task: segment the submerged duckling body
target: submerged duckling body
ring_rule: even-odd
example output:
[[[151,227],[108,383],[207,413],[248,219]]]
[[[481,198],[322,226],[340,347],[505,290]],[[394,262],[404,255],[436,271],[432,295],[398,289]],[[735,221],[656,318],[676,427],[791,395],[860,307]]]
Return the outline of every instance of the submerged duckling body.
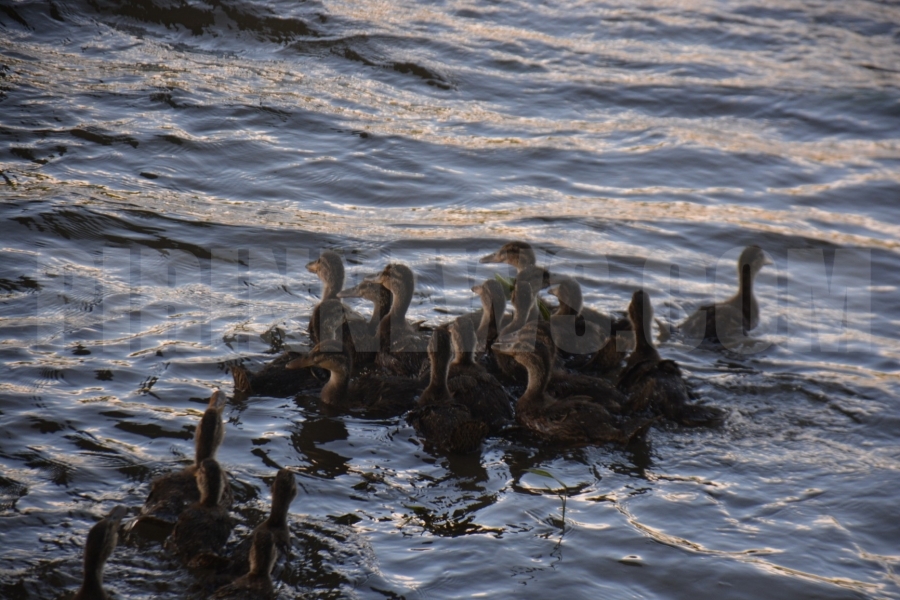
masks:
[[[452,352],[451,345],[451,335],[446,325],[435,329],[428,347],[428,353],[431,367],[429,383],[419,398],[416,408],[409,412],[407,420],[427,443],[442,452],[457,453],[465,453],[477,451],[488,431],[488,426],[483,422],[474,418],[468,406],[455,400],[448,383],[448,374]]]
[[[415,405],[415,399],[424,387],[418,379],[387,375],[375,372],[365,372],[356,377],[352,376],[353,369],[352,358],[344,344],[336,340],[329,340],[320,343],[307,355],[288,365],[288,368],[300,368],[313,366],[328,370],[330,375],[320,394],[321,401],[330,409],[338,412],[361,411],[372,418],[383,418],[401,415]]]
[[[177,554],[187,564],[196,558],[206,554],[217,554],[225,546],[234,524],[228,510],[221,503],[225,482],[225,473],[213,458],[206,458],[201,464],[196,473],[196,484],[201,498],[192,504],[181,513],[167,542],[167,546]]]
[[[550,379],[552,359],[551,349],[541,341],[531,343],[519,340],[514,342],[497,342],[495,350],[510,354],[526,368],[528,373],[528,386],[516,403],[516,419],[519,424],[549,442],[557,444],[594,444],[610,442],[625,444],[634,436],[648,427],[652,420],[640,418],[626,420],[620,423],[602,406],[582,396],[577,396],[558,399],[546,393]]]
[[[216,591],[209,599],[214,600],[267,600],[274,597],[274,586],[271,576],[277,557],[277,545],[276,536],[269,529],[258,529],[251,533],[249,555],[249,571],[238,579]]]
[[[738,340],[746,336],[748,332],[759,324],[759,304],[752,290],[755,278],[763,266],[774,264],[769,255],[758,246],[752,245],[745,248],[739,257],[737,266],[739,286],[735,295],[722,302],[701,307],[680,325],[681,330],[688,339],[703,340],[719,343]]]
[[[118,530],[121,520],[127,513],[127,509],[123,506],[115,506],[109,514],[93,526],[88,534],[84,549],[82,585],[74,597],[74,600],[106,600],[108,596],[103,586],[103,570],[106,562],[116,546],[118,539]]]
[[[391,262],[374,280],[389,289],[393,296],[393,301],[389,312],[379,323],[377,334],[379,342],[379,348],[375,363],[389,373],[402,376],[416,376],[420,371],[427,356],[427,338],[407,321],[406,314],[412,301],[414,286],[414,274],[406,265]]]
[[[628,395],[628,401],[624,408],[628,413],[645,412],[662,415],[671,420],[687,425],[707,424],[719,418],[721,413],[713,408],[691,404],[689,391],[677,363],[671,360],[663,360],[652,343],[650,334],[653,312],[649,296],[646,292],[639,290],[633,294],[628,313],[635,333],[635,349],[629,357],[618,383],[619,390]]]
[[[173,524],[185,507],[200,499],[200,493],[198,489],[195,476],[202,462],[206,459],[215,459],[217,451],[224,437],[224,425],[221,416],[228,398],[223,391],[217,390],[211,396],[209,404],[195,431],[195,459],[193,464],[175,473],[168,474],[155,479],[151,484],[150,493],[141,511],[141,519],[150,519]],[[224,507],[230,507],[234,498],[230,484],[224,479],[221,501]]]
[[[321,385],[309,370],[297,370],[289,371],[284,368],[288,363],[302,356],[302,353],[287,351],[261,367],[258,371],[252,372],[242,365],[232,365],[231,370],[235,391],[247,395],[253,395],[286,398],[317,387]]]

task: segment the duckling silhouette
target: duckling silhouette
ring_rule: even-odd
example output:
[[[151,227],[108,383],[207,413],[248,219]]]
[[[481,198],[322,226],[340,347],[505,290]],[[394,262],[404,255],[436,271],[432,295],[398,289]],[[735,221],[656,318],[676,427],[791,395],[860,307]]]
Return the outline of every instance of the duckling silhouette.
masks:
[[[336,301],[342,309],[342,316],[349,321],[365,322],[362,317],[341,304],[338,295],[344,286],[345,272],[343,262],[338,254],[329,250],[324,250],[318,258],[306,265],[307,270],[317,275],[323,284],[323,291],[320,303],[313,309],[308,328],[309,337],[313,344],[331,338],[333,330],[326,336],[321,330],[322,317],[320,313],[322,305],[330,301]]]
[[[739,340],[759,324],[759,304],[752,290],[755,278],[763,266],[774,264],[771,257],[758,246],[752,245],[745,248],[738,259],[737,267],[739,284],[737,293],[727,300],[715,304],[702,306],[682,323],[679,328],[688,339],[705,340],[717,343]]]
[[[378,328],[379,350],[375,360],[377,364],[391,374],[405,376],[416,376],[420,371],[426,356],[427,338],[407,321],[406,314],[412,300],[414,287],[414,276],[412,270],[405,265],[397,263],[388,264],[374,280],[389,289],[393,295],[393,301],[389,312],[380,322]]]
[[[500,331],[512,320],[512,316],[505,313],[506,303],[506,295],[500,283],[494,279],[487,279],[482,284],[476,285],[471,288],[474,293],[478,294],[482,304],[482,310],[479,323],[475,333],[478,341],[478,348],[490,354],[490,348],[499,335]]]
[[[320,393],[321,400],[330,410],[339,412],[360,411],[373,418],[383,418],[401,415],[414,406],[416,397],[425,386],[415,378],[395,376],[374,372],[365,372],[356,377],[352,377],[353,369],[352,358],[345,344],[337,340],[328,340],[319,343],[308,355],[288,364],[287,368],[300,368],[314,366],[330,371],[330,376]]]
[[[74,597],[74,600],[105,600],[109,597],[103,587],[103,570],[106,562],[117,545],[119,524],[128,511],[124,506],[116,506],[102,519],[92,527],[88,534],[84,549],[83,570],[83,580],[80,588]]]
[[[512,342],[498,342],[493,346],[496,351],[512,355],[528,370],[528,386],[516,403],[516,419],[518,423],[546,441],[556,444],[594,444],[612,442],[626,444],[636,435],[646,430],[654,419],[634,418],[618,421],[605,408],[583,396],[577,396],[559,399],[554,398],[547,393],[547,387],[550,380],[552,360],[551,349],[540,340],[520,340]]]
[[[628,396],[628,401],[623,407],[623,412],[632,413],[649,411],[685,425],[699,425],[712,423],[721,417],[721,411],[712,407],[691,404],[689,391],[677,363],[671,360],[663,360],[652,343],[650,335],[653,311],[649,296],[644,290],[634,291],[629,308],[629,314],[635,334],[636,345],[619,379],[618,388]]]
[[[309,370],[297,370],[287,371],[285,367],[288,363],[301,357],[303,353],[287,351],[262,366],[259,370],[252,372],[242,365],[237,364],[230,367],[234,383],[235,392],[250,395],[266,396],[282,398],[295,396],[299,393],[317,388],[321,384]]]
[[[441,452],[454,453],[469,453],[479,449],[488,429],[485,423],[475,419],[466,405],[455,401],[447,382],[451,356],[451,336],[445,324],[434,329],[428,348],[428,354],[431,365],[431,375],[429,384],[419,398],[417,406],[407,414],[407,420],[427,443]]]
[[[200,493],[197,487],[195,476],[202,462],[207,458],[215,459],[217,451],[223,440],[225,431],[221,416],[228,398],[223,391],[216,390],[211,395],[208,407],[204,413],[195,432],[195,459],[193,464],[175,473],[165,475],[152,480],[150,493],[142,509],[139,520],[156,521],[169,524],[174,523],[186,506],[200,499]],[[230,484],[226,478],[223,483],[222,504],[226,509],[232,505],[233,496]]]
[[[284,556],[290,556],[291,538],[287,517],[290,507],[298,492],[294,473],[288,469],[282,468],[277,473],[271,487],[271,509],[269,517],[258,525],[233,551],[227,568],[230,573],[236,576],[252,570],[250,563],[252,541],[257,532],[268,531],[272,536],[278,551]]]
[[[276,537],[270,529],[256,529],[251,535],[251,546],[249,552],[249,571],[244,575],[233,582],[217,590],[209,599],[213,600],[266,600],[274,597],[274,588],[271,573],[277,559],[276,544]]]
[[[364,280],[352,288],[343,290],[338,293],[338,298],[362,298],[373,303],[372,317],[360,327],[354,322],[351,331],[353,337],[354,353],[354,367],[359,370],[374,364],[379,348],[378,327],[382,320],[389,314],[393,300],[393,295],[388,288],[373,280]]]
[[[194,558],[204,555],[218,554],[227,542],[234,524],[228,510],[221,504],[225,481],[225,474],[217,462],[211,458],[203,460],[196,472],[196,484],[201,498],[189,506],[180,515],[170,536],[166,542],[166,546],[181,557],[184,563],[189,565]]]

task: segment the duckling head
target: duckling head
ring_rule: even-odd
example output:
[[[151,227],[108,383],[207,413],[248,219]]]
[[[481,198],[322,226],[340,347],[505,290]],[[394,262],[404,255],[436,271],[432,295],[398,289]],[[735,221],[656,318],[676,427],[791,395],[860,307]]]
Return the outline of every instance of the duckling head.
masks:
[[[340,372],[348,375],[352,369],[352,359],[344,343],[339,339],[322,340],[307,354],[291,361],[286,364],[286,369],[295,369],[309,367],[319,367],[334,372]]]
[[[294,474],[290,469],[282,468],[277,473],[271,488],[273,500],[273,506],[276,502],[281,502],[288,505],[292,502],[297,495],[298,490]]]
[[[403,295],[407,294],[411,297],[414,286],[414,276],[412,270],[407,266],[401,263],[390,263],[372,280],[379,283],[390,290],[395,295]]]
[[[94,525],[89,532],[84,549],[84,572],[86,583],[89,578],[93,578],[98,584],[102,578],[102,568],[117,545],[119,524],[127,513],[127,508],[120,505],[113,508],[106,517]]]
[[[459,318],[452,322],[448,327],[450,331],[453,350],[458,361],[464,354],[470,355],[475,352],[477,343],[477,338],[474,325],[470,319]]]
[[[357,286],[340,291],[337,295],[338,298],[362,298],[371,302],[377,302],[381,299],[385,289],[381,284],[373,280],[362,280]]]
[[[309,272],[316,274],[326,287],[326,294],[336,294],[343,286],[345,274],[344,267],[341,257],[336,253],[330,250],[326,250],[321,253],[318,259],[307,264],[306,267]]]
[[[212,458],[208,458],[203,460],[195,475],[200,496],[200,504],[208,507],[212,507],[218,505],[221,499],[224,489],[225,482],[224,473],[216,460]]]
[[[635,332],[642,335],[640,336],[648,342],[651,338],[653,312],[653,308],[651,303],[649,294],[643,290],[636,290],[633,294],[628,310],[629,319]]]
[[[497,251],[481,258],[479,263],[505,263],[514,267],[519,270],[536,264],[536,256],[530,244],[520,241],[513,241],[505,244]]]
[[[774,262],[769,254],[756,245],[752,245],[746,247],[742,252],[738,261],[738,272],[739,278],[745,267],[749,267],[751,277],[755,277],[758,272],[765,266],[774,264]]]
[[[452,347],[451,334],[448,325],[443,325],[435,328],[429,341],[427,350],[429,358],[436,365],[449,367],[449,363],[452,357]]]
[[[580,314],[583,307],[583,298],[580,286],[576,280],[567,276],[563,276],[558,279],[558,283],[547,290],[548,293],[558,298],[560,303],[565,305],[572,309],[576,314]]]
[[[543,342],[530,336],[517,336],[514,341],[498,341],[492,346],[495,351],[511,356],[531,373],[534,372],[538,379],[542,380],[549,372],[553,358],[552,350]]]

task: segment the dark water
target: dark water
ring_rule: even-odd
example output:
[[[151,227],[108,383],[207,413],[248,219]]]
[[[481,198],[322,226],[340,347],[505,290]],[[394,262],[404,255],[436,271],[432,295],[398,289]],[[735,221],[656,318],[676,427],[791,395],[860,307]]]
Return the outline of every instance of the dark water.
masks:
[[[579,277],[589,306],[620,312],[637,286],[650,290],[660,319],[677,322],[703,301],[732,293],[736,252],[749,243],[761,244],[776,261],[758,279],[763,321],[751,342],[727,351],[663,343],[661,353],[680,362],[700,397],[727,410],[725,425],[715,429],[654,428],[643,445],[558,451],[490,439],[480,456],[447,459],[424,451],[405,422],[322,417],[307,399],[256,398],[230,404],[222,463],[234,474],[243,533],[268,511],[270,480],[278,466],[295,467],[302,492],[293,504],[296,560],[278,575],[281,596],[446,598],[474,595],[589,598],[900,598],[898,539],[900,314],[900,6],[871,2],[482,2],[92,2],[0,3],[0,365],[0,597],[55,598],[78,585],[82,544],[89,527],[115,504],[141,505],[152,477],[190,460],[192,431],[212,388],[231,389],[227,366],[240,358],[260,365],[281,340],[297,346],[321,286],[302,266],[325,247],[342,251],[351,283],[393,259],[409,263],[418,274],[413,316],[436,324],[475,306],[470,286],[499,271],[475,260],[511,238],[532,241],[543,265]],[[119,598],[190,597],[192,580],[153,538],[126,536],[108,563],[106,581]],[[545,468],[567,487],[530,472]]]

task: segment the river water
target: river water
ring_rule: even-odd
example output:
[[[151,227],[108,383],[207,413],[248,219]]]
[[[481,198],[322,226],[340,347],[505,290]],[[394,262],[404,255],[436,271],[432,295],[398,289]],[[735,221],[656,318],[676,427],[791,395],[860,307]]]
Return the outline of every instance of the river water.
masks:
[[[470,286],[505,270],[476,260],[512,238],[532,242],[542,265],[579,278],[589,307],[623,312],[634,288],[648,289],[661,322],[678,322],[702,303],[734,292],[736,256],[745,245],[758,243],[775,259],[757,278],[762,318],[750,341],[733,348],[693,347],[676,338],[660,345],[662,355],[678,360],[699,397],[727,411],[723,425],[713,428],[654,427],[642,444],[561,450],[490,438],[479,455],[448,458],[427,453],[405,422],[322,416],[312,400],[259,397],[229,403],[221,462],[233,474],[242,534],[269,510],[269,483],[279,466],[295,468],[301,493],[292,505],[295,559],[276,573],[281,597],[446,598],[467,596],[605,598],[900,598],[897,491],[900,486],[900,304],[900,6],[891,2],[790,0],[611,2],[437,1],[21,1],[0,4],[0,467],[0,597],[59,598],[79,583],[81,551],[89,527],[115,504],[139,507],[153,477],[190,461],[192,430],[213,388],[231,390],[230,363],[263,364],[280,343],[303,347],[306,320],[322,288],[303,265],[326,247],[340,251],[348,266],[348,285],[395,259],[418,273],[412,316],[438,324],[477,306]],[[106,586],[120,598],[197,597],[201,591],[156,540],[135,533],[123,536],[106,569]]]

